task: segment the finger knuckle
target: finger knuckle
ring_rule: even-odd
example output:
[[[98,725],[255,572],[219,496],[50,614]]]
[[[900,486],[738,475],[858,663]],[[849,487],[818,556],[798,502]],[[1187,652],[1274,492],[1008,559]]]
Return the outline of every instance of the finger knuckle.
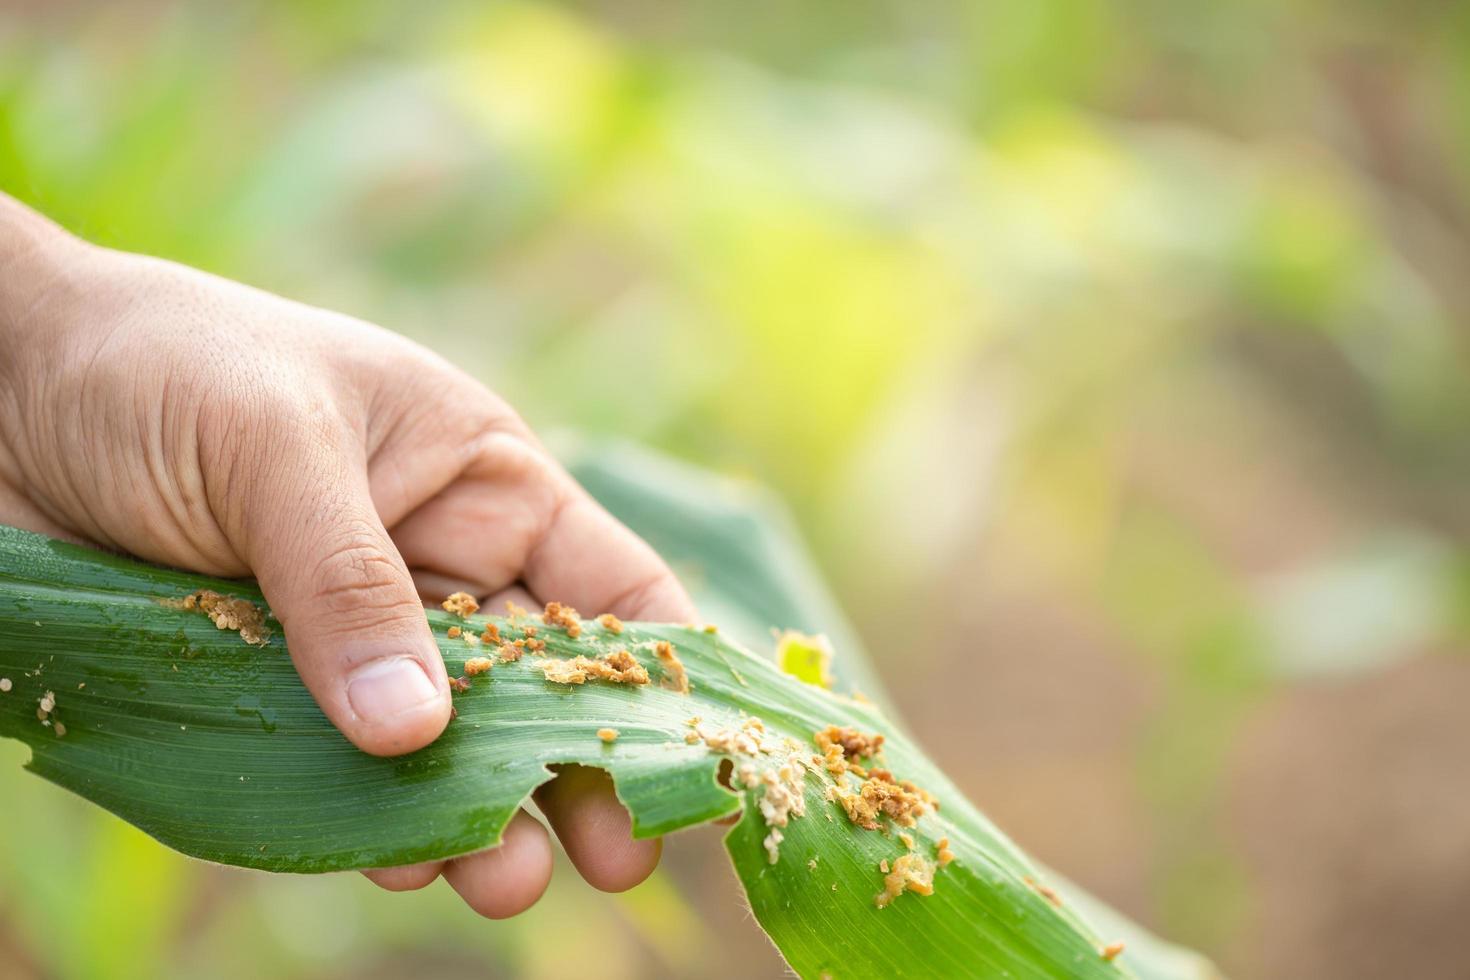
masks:
[[[344,628],[356,628],[383,623],[402,617],[406,603],[405,591],[397,564],[375,532],[365,526],[343,529],[311,570],[313,609]]]
[[[611,600],[610,605],[613,610],[622,610],[621,615],[634,620],[640,619],[657,618],[660,610],[669,607],[671,597],[683,595],[682,587],[670,569],[666,567],[660,567],[635,580]]]

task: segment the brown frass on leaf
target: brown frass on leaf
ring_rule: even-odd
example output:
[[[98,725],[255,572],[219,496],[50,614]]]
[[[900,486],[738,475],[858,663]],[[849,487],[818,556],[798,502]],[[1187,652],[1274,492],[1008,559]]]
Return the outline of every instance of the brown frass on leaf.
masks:
[[[1062,905],[1062,900],[1055,890],[1031,877],[1027,876],[1022,880],[1055,907],[1060,908]]]
[[[664,673],[664,686],[682,694],[689,694],[691,687],[686,669],[670,641],[659,641],[655,644],[654,651]]]
[[[641,685],[649,683],[648,671],[626,650],[620,650],[594,659],[581,655],[569,660],[542,660],[538,664],[547,680],[556,683],[579,685],[590,679],[597,679],[615,683]]]
[[[856,793],[844,786],[845,781],[842,776],[832,791],[833,798],[844,810],[852,823],[866,830],[880,830],[880,818],[886,816],[902,827],[915,827],[918,818],[936,809],[935,799],[930,794],[909,781],[896,781],[887,770],[875,769],[865,778],[860,779]]]
[[[840,747],[843,759],[850,761],[876,756],[881,750],[885,737],[879,733],[868,734],[851,727],[830,725],[826,729],[815,734],[814,741],[829,756],[833,755],[831,750],[835,747]]]
[[[598,624],[604,629],[616,635],[621,634],[624,629],[624,625],[618,617],[610,613],[604,613],[597,617]]]
[[[160,600],[164,605],[184,610],[201,612],[209,617],[218,629],[236,631],[247,644],[261,646],[268,645],[272,632],[266,621],[266,612],[247,600],[225,595],[211,590],[198,590],[178,600]]]
[[[442,602],[442,607],[445,611],[462,618],[466,618],[479,610],[479,602],[472,596],[462,591],[453,593]]]
[[[564,628],[568,637],[575,638],[580,636],[582,629],[580,618],[576,610],[571,607],[555,601],[551,601],[546,604],[543,614],[543,622],[549,626],[558,626]]]
[[[487,672],[491,670],[493,666],[493,660],[483,657],[469,658],[465,663],[464,668],[465,675],[473,677]]]
[[[925,896],[932,895],[935,866],[921,855],[910,853],[901,856],[893,862],[892,869],[884,878],[884,891],[875,896],[875,906],[880,909],[884,908],[906,890]]]

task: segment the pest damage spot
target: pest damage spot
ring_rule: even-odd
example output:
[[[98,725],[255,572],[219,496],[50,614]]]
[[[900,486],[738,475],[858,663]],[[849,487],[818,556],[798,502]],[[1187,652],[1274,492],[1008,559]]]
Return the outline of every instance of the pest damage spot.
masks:
[[[892,869],[884,878],[884,891],[875,896],[874,904],[881,909],[885,907],[904,892],[909,891],[925,896],[933,895],[933,878],[935,871],[935,866],[921,855],[911,853],[900,856],[893,862]]]
[[[463,632],[459,626],[450,626],[447,631],[447,636],[452,639],[459,638]]]
[[[552,600],[546,604],[542,617],[545,624],[549,626],[559,626],[565,629],[567,636],[571,638],[577,638],[581,634],[582,626],[578,613],[574,608]]]
[[[481,636],[481,641],[487,645],[492,644],[498,645],[503,642],[497,625],[493,623],[489,623]]]
[[[830,669],[833,656],[830,641],[824,636],[810,636],[796,631],[788,630],[777,637],[776,662],[782,671],[808,683],[830,690],[833,684],[833,676]]]
[[[621,634],[625,626],[620,619],[611,613],[604,613],[597,617],[598,624],[604,629],[616,635]]]
[[[1103,960],[1109,962],[1113,961],[1124,952],[1124,944],[1121,942],[1114,942],[1104,946],[1099,952]]]
[[[473,596],[461,591],[453,593],[443,601],[442,607],[445,611],[465,619],[480,609],[478,602]]]
[[[942,868],[952,862],[956,858],[949,846],[949,839],[946,837],[940,839],[936,844],[936,860],[938,865]]]
[[[518,640],[513,643],[504,643],[498,649],[499,656],[502,663],[511,663],[519,660],[523,654],[524,650],[524,640]]]
[[[619,736],[619,730],[612,728],[600,728],[596,733],[599,739],[605,743],[613,743]]]
[[[246,600],[221,594],[210,590],[198,590],[179,600],[168,599],[160,600],[163,605],[179,609],[201,612],[209,617],[218,629],[237,631],[247,644],[259,646],[267,645],[273,632],[266,624],[266,614],[257,606]]]
[[[493,666],[493,660],[483,657],[475,657],[469,659],[465,662],[464,669],[465,675],[473,677],[487,672],[491,670]]]
[[[688,694],[691,688],[686,669],[669,641],[658,641],[653,648],[663,670],[665,686],[681,694]]]
[[[621,650],[594,659],[580,655],[570,660],[542,660],[536,665],[542,669],[547,680],[557,683],[579,685],[590,679],[598,679],[616,683],[643,685],[649,682],[648,671],[626,650]]]
[[[763,789],[756,805],[769,830],[763,842],[770,864],[779,861],[779,847],[784,838],[783,830],[791,819],[805,816],[804,778],[806,762],[800,744],[791,739],[780,740],[768,734],[762,721],[755,717],[745,717],[738,728],[720,727],[694,717],[687,722],[694,729],[686,735],[686,742],[696,744],[702,741],[710,751],[740,759],[733,771],[741,787],[748,790]],[[771,757],[784,752],[784,757]]]

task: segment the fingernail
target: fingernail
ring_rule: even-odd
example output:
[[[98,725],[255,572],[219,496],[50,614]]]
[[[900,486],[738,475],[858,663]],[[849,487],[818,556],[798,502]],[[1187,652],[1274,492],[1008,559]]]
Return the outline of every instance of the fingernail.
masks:
[[[352,709],[358,717],[370,723],[384,722],[421,709],[426,704],[437,702],[440,695],[418,661],[408,657],[390,657],[370,662],[359,667],[348,676],[347,693]]]

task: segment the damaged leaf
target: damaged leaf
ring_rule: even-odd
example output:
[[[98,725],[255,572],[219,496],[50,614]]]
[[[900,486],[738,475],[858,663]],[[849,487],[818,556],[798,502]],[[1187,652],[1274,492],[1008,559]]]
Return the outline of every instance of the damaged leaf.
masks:
[[[817,977],[965,976],[1130,977],[1129,954],[1115,955],[1115,935],[1097,935],[1069,903],[1056,904],[1034,884],[1045,876],[958,792],[877,707],[796,680],[716,632],[690,627],[537,616],[482,617],[463,607],[427,615],[452,676],[462,673],[456,718],[434,746],[390,760],[359,753],[332,727],[303,688],[255,586],[163,569],[0,527],[0,672],[14,687],[0,697],[0,732],[31,747],[30,770],[105,807],[173,848],[206,860],[273,871],[318,872],[409,864],[493,847],[515,810],[558,764],[578,763],[608,770],[640,836],[654,836],[741,812],[725,842],[757,918],[799,975]],[[201,589],[262,610],[261,647],[178,602]],[[537,655],[485,665],[479,636],[536,643]],[[48,713],[49,727],[37,720],[36,701],[55,689],[71,692]],[[627,678],[668,677],[682,671],[679,683],[626,683]],[[569,684],[552,663],[586,675]]]

